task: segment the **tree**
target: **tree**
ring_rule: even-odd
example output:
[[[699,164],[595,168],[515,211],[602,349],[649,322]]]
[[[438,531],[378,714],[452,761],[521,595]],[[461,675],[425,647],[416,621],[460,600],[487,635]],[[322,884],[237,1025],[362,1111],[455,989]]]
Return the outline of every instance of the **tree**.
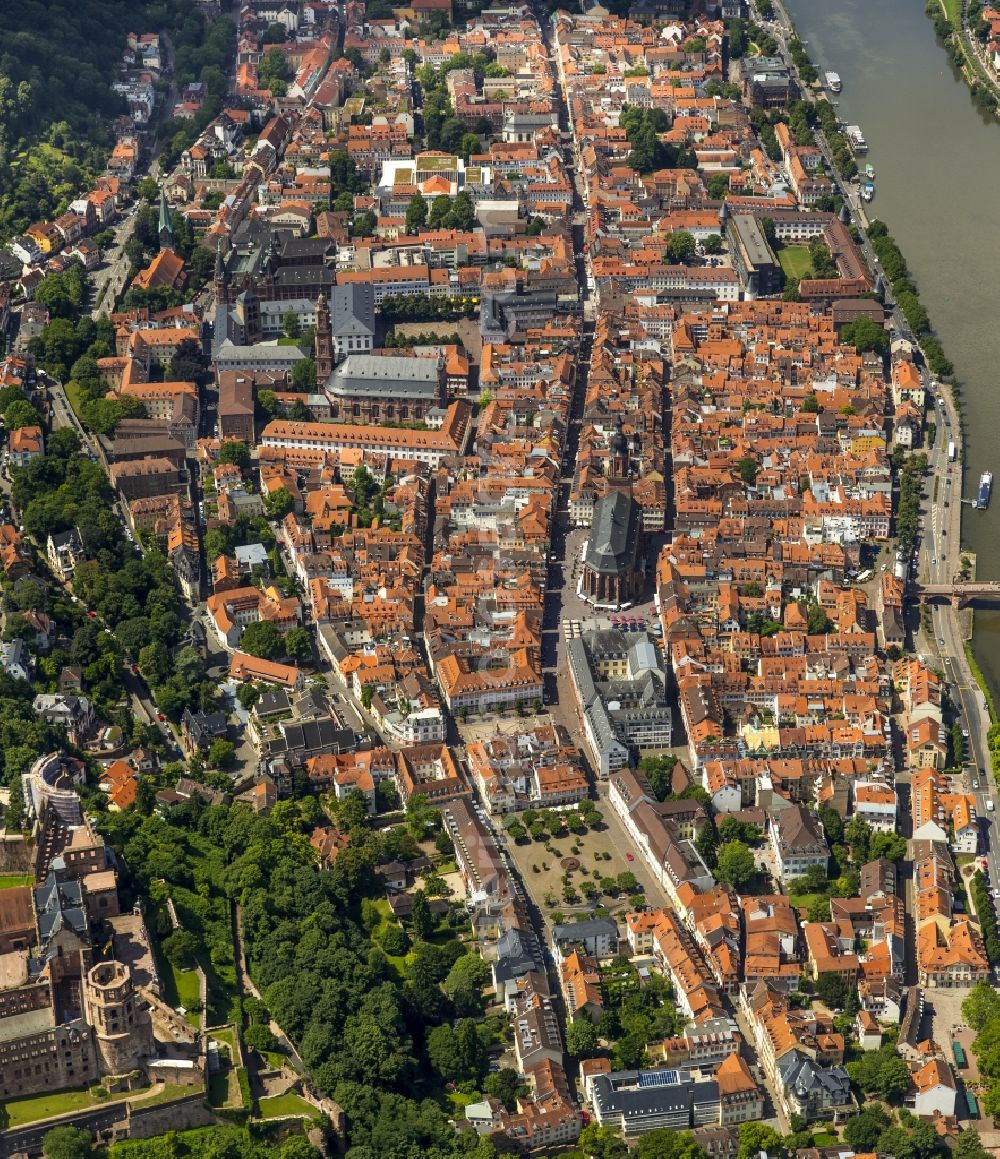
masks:
[[[755,1159],[762,1151],[775,1159],[783,1159],[787,1154],[784,1138],[773,1128],[761,1122],[748,1122],[739,1125],[739,1144],[738,1159]]]
[[[435,923],[423,890],[417,889],[414,894],[411,915],[411,927],[415,936],[422,941],[426,941],[434,931]]]
[[[978,1032],[982,1031],[989,1021],[993,1019],[1000,1019],[1000,995],[988,982],[980,981],[974,985],[962,1004],[962,1013],[966,1022]]]
[[[597,1028],[589,1017],[583,1016],[577,1016],[567,1026],[566,1036],[567,1052],[575,1058],[581,1059],[592,1055],[598,1044],[598,1035]]]
[[[452,1001],[458,1014],[471,1015],[478,1013],[482,1006],[482,990],[490,978],[490,968],[477,953],[463,955],[455,960],[442,984],[443,991]]]
[[[268,621],[259,621],[249,624],[245,627],[240,640],[240,650],[258,658],[267,659],[272,659],[281,654],[284,644],[282,634],[276,626]]]
[[[298,314],[293,311],[287,311],[283,317],[283,325],[284,335],[288,338],[297,340],[301,335],[301,320]]]
[[[293,364],[291,372],[291,386],[294,391],[304,393],[311,393],[315,391],[317,386],[317,376],[315,360],[310,357],[298,360]]]
[[[860,1114],[849,1120],[844,1129],[844,1139],[857,1153],[869,1153],[874,1152],[880,1136],[890,1122],[888,1114],[880,1104],[867,1104]]]
[[[266,89],[276,96],[284,96],[287,91],[287,82],[291,76],[291,70],[285,55],[278,48],[272,48],[265,52],[258,65],[258,80],[261,88]]]
[[[972,1128],[967,1128],[960,1131],[951,1149],[952,1159],[990,1159],[990,1154],[983,1145],[976,1129]]]
[[[668,1128],[659,1128],[641,1135],[634,1152],[636,1159],[706,1159],[706,1153],[691,1133]]]
[[[639,768],[649,782],[654,794],[659,801],[665,800],[672,793],[672,775],[678,759],[671,755],[656,757],[643,757],[639,763]]]
[[[279,521],[292,511],[294,504],[293,497],[285,487],[279,487],[263,496],[263,504],[267,517],[272,520]]]
[[[885,329],[868,316],[861,316],[841,328],[841,341],[846,345],[853,345],[858,353],[874,352],[884,356],[889,352],[889,338]]]
[[[377,226],[377,215],[372,211],[365,211],[355,217],[352,223],[351,232],[352,236],[357,237],[371,237],[374,233]]]
[[[252,683],[243,683],[238,686],[236,692],[236,697],[242,707],[249,711],[260,697],[261,694],[258,686]]]
[[[898,833],[877,832],[872,834],[870,845],[870,856],[872,860],[883,857],[888,860],[898,862],[905,860],[907,853],[907,845],[905,837]]]
[[[696,251],[696,240],[690,232],[683,230],[672,232],[667,241],[665,248],[665,255],[670,262],[675,264],[688,262],[694,255]]]
[[[239,440],[226,440],[221,445],[218,456],[219,463],[237,465],[242,471],[250,465],[251,457],[250,450],[246,443]]]
[[[186,969],[192,965],[199,946],[198,939],[188,930],[181,928],[176,930],[163,940],[162,945],[163,950],[170,962],[177,967]]]
[[[207,755],[209,768],[226,769],[235,764],[235,757],[236,749],[233,743],[221,737],[217,737],[212,741]]]
[[[9,404],[3,411],[4,422],[10,432],[26,426],[34,426],[41,425],[42,420],[37,410],[25,400],[21,399]]]
[[[193,339],[184,339],[179,345],[170,362],[169,373],[170,378],[175,381],[188,381],[199,382],[202,376],[204,365],[200,345]]]
[[[291,659],[303,662],[309,661],[312,656],[312,638],[307,628],[298,625],[287,633],[284,640],[285,654]]]
[[[806,614],[807,624],[807,635],[818,635],[828,633],[833,626],[832,622],[823,607],[819,603],[809,604]]]
[[[803,401],[801,409],[802,413],[816,413],[820,410],[817,396],[815,392],[810,391],[806,395]]]
[[[902,1097],[910,1087],[910,1074],[908,1065],[896,1052],[892,1046],[884,1046],[880,1050],[865,1052],[857,1061],[848,1063],[847,1069],[852,1081],[856,1082],[865,1094],[875,1095],[888,1102],[893,1102]]]
[[[504,1105],[507,1110],[512,1111],[516,1110],[516,1100],[526,1089],[526,1083],[518,1071],[509,1067],[503,1067],[498,1071],[488,1074],[483,1081],[483,1088],[484,1092],[498,1098]],[[976,1156],[970,1156],[966,1159],[980,1159]]]
[[[717,234],[713,234],[705,238],[703,245],[706,254],[713,255],[717,255],[722,253],[724,248],[722,236]]]
[[[751,487],[755,482],[759,468],[757,461],[751,457],[747,456],[741,459],[737,464],[737,472],[744,483]]]
[[[465,1076],[461,1053],[457,1039],[456,1033],[450,1025],[444,1024],[433,1028],[427,1036],[427,1054],[432,1067],[446,1081],[461,1081]]]
[[[278,1042],[273,1033],[266,1025],[259,1023],[252,1023],[245,1031],[243,1036],[244,1042],[248,1048],[255,1050],[259,1053],[276,1051]]]
[[[90,1132],[72,1127],[58,1127],[46,1132],[42,1141],[44,1159],[89,1159],[94,1155]]]
[[[138,666],[143,676],[150,684],[157,685],[165,681],[171,673],[172,665],[169,652],[165,644],[160,641],[155,641],[140,650],[138,657]]]
[[[750,849],[742,841],[730,841],[720,846],[717,854],[715,875],[718,880],[730,884],[737,890],[750,881],[755,871],[754,857]]]
[[[405,219],[405,229],[407,234],[414,234],[419,233],[421,227],[426,224],[428,215],[428,208],[426,200],[418,190],[412,198],[407,208]]]
[[[629,1153],[628,1148],[621,1136],[611,1127],[592,1121],[581,1131],[577,1143],[579,1150],[590,1159],[627,1159]]]
[[[826,972],[820,974],[816,982],[816,995],[830,1010],[842,1009],[847,1001],[848,991],[848,984],[842,976],[834,973]]]

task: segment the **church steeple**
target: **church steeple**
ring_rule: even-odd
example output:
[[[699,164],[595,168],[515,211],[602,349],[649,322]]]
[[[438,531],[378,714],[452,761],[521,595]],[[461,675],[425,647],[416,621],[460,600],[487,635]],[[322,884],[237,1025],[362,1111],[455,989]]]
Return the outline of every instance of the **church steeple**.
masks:
[[[174,236],[172,220],[166,198],[164,189],[161,185],[159,204],[159,223],[158,230],[159,242],[161,249],[174,249]]]
[[[316,320],[314,342],[314,352],[317,381],[317,385],[320,389],[326,382],[333,370],[333,345],[332,326],[329,303],[325,295],[321,293],[316,304]]]

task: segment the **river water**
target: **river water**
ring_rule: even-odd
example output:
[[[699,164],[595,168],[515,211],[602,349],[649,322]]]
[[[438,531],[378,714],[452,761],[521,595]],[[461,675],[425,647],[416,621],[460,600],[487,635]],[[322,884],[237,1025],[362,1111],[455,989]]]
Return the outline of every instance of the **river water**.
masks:
[[[961,387],[966,441],[964,495],[974,497],[981,471],[990,468],[998,477],[989,511],[963,511],[963,546],[977,553],[979,578],[1000,578],[1000,233],[995,207],[1000,189],[1000,122],[985,120],[972,103],[966,86],[953,70],[923,11],[923,0],[784,0],[785,6],[818,71],[835,70],[843,80],[838,109],[843,120],[860,125],[871,149],[866,158],[876,169],[877,195],[867,212],[884,220],[901,247]],[[1000,694],[1000,612],[976,611],[974,651],[995,695]]]

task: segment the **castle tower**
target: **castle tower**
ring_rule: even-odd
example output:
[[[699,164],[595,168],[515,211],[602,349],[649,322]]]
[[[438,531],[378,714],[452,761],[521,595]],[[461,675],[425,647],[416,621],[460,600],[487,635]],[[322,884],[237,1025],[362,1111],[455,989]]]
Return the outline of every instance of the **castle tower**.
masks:
[[[318,387],[323,387],[333,370],[333,345],[332,326],[329,303],[325,295],[320,294],[316,304],[316,320],[314,345],[317,383]]]
[[[88,971],[84,983],[84,999],[87,1021],[93,1028],[102,1073],[123,1074],[137,1069],[155,1053],[151,1021],[148,1011],[137,1002],[130,969],[122,963],[112,960],[99,963]]]

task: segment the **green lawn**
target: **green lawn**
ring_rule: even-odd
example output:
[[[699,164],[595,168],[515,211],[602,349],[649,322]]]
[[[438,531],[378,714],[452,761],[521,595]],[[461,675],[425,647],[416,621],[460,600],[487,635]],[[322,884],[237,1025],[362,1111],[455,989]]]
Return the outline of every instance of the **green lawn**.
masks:
[[[821,1132],[813,1135],[813,1145],[816,1147],[830,1147],[835,1146],[840,1142],[837,1136],[828,1132]]]
[[[313,1106],[293,1091],[289,1091],[282,1095],[260,1100],[260,1113],[262,1118],[271,1119],[292,1116],[314,1118],[318,1117],[318,1113]]]
[[[942,6],[947,17],[953,28],[957,30],[961,27],[961,20],[960,16],[961,10],[961,0],[941,0]]]
[[[45,1093],[7,1102],[3,1104],[9,1118],[9,1127],[17,1127],[53,1116],[88,1108],[109,1100],[98,1100],[90,1094],[89,1089],[84,1088],[52,1093]]]
[[[80,416],[82,403],[80,395],[80,385],[74,380],[68,380],[64,385],[64,391],[71,406],[78,417]]]
[[[808,893],[799,895],[789,895],[789,903],[795,908],[810,908],[815,902],[827,900],[826,895],[821,893]]]
[[[32,876],[29,874],[10,874],[8,875],[0,875],[0,890],[8,889],[32,884]]]
[[[455,1110],[462,1112],[468,1106],[482,1099],[484,1097],[479,1093],[468,1094],[456,1091],[445,1091],[447,1103]],[[464,1115],[458,1117],[464,1118]]]
[[[783,246],[777,253],[781,267],[787,278],[800,279],[811,275],[811,259],[808,247],[802,246]]]
[[[100,1099],[91,1094],[88,1088],[79,1088],[58,1092],[49,1092],[16,1100],[11,1100],[2,1105],[9,1117],[9,1127],[17,1127],[54,1116],[128,1100],[141,1100],[146,1105],[174,1101],[190,1093],[195,1088],[184,1086],[171,1086],[143,1101],[142,1091],[124,1092],[105,1099]]]

